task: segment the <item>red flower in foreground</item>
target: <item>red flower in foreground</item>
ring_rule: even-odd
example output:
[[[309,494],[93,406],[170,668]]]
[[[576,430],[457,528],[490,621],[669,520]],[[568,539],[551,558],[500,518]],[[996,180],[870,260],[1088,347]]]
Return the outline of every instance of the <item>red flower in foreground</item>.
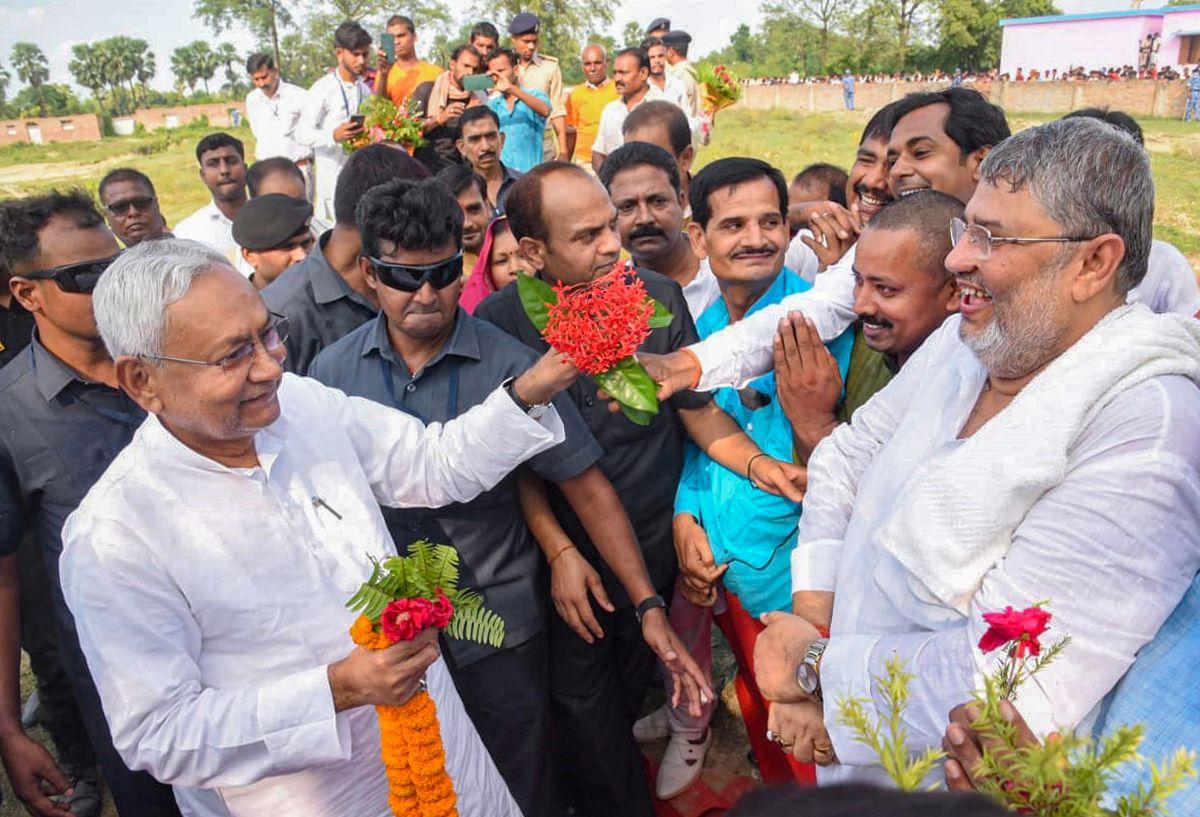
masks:
[[[618,261],[611,272],[587,284],[566,287],[560,281],[556,286],[557,303],[548,304],[548,321],[542,335],[552,347],[567,355],[580,370],[593,375],[607,371],[622,360],[633,355],[650,332],[649,321],[654,309],[641,280]]]
[[[985,653],[1015,641],[1012,651],[1015,658],[1021,658],[1027,655],[1038,655],[1040,651],[1039,636],[1046,630],[1051,618],[1050,613],[1036,606],[1019,611],[1007,606],[1003,612],[982,614],[989,628],[980,639],[978,646]]]
[[[436,598],[432,603],[431,612],[433,625],[439,628],[445,628],[449,623],[454,614],[454,607],[448,598],[440,588],[436,588]]]
[[[400,641],[411,641],[427,627],[434,623],[434,603],[424,598],[413,598],[396,600],[389,603],[380,616],[381,632],[393,643]]]

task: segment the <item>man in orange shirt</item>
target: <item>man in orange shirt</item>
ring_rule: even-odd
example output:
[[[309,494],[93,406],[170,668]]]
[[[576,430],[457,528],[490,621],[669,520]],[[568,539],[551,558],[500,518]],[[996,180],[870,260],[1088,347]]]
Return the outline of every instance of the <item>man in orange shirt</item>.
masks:
[[[427,82],[432,83],[444,71],[440,67],[418,59],[415,46],[417,38],[414,22],[406,16],[394,15],[388,21],[384,31],[394,39],[394,62],[389,63],[382,47],[379,52],[379,69],[375,82],[375,94],[389,97],[398,107],[403,108],[420,85]]]
[[[597,44],[592,44],[585,47],[581,55],[581,62],[586,82],[573,88],[566,102],[567,152],[570,159],[591,172],[591,147],[598,131],[601,112],[607,104],[617,98],[618,94],[607,72],[606,54],[603,47]]]

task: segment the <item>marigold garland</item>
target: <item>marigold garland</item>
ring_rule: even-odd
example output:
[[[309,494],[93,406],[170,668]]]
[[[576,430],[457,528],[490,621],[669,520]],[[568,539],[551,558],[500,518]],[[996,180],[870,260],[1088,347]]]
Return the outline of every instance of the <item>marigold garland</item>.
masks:
[[[567,355],[580,370],[592,375],[604,372],[635,353],[651,332],[649,320],[654,311],[654,304],[647,296],[643,282],[621,262],[617,262],[612,271],[586,284],[565,286],[559,281],[555,286],[557,301],[547,306],[548,319],[543,336],[551,346]]]
[[[427,817],[457,817],[456,798],[451,779],[445,768],[445,755],[434,703],[427,691],[420,690],[401,706],[377,706],[381,741],[381,755],[389,785],[389,806],[394,814]],[[360,615],[351,627],[350,634],[354,643],[368,650],[380,650],[394,643],[376,629],[369,619]]]

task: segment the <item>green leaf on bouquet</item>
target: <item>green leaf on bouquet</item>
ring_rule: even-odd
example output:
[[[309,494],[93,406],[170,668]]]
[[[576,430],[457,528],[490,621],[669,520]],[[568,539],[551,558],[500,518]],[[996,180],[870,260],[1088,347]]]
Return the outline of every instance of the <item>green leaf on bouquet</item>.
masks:
[[[597,383],[625,409],[632,409],[639,413],[635,414],[625,413],[632,421],[641,425],[648,424],[650,418],[658,412],[657,386],[641,364],[631,357],[623,360],[610,369],[594,376]]]
[[[651,329],[665,328],[669,326],[673,319],[673,314],[660,302],[655,299],[650,299],[654,306],[654,310],[649,319],[648,324]]]
[[[520,274],[517,277],[518,295],[528,317],[538,331],[543,332],[548,322],[548,304],[557,303],[557,295],[553,287],[540,279],[530,275]]]
[[[621,412],[632,422],[641,426],[648,426],[656,415],[656,412],[643,411],[620,403]]]

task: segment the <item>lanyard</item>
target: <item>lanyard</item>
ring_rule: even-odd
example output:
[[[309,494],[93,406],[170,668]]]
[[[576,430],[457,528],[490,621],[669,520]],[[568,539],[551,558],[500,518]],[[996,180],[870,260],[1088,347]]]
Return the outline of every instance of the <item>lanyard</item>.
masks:
[[[82,406],[93,413],[103,418],[115,421],[130,428],[137,428],[145,420],[145,413],[140,411],[128,412],[96,406],[83,399],[80,395],[68,393],[65,397],[68,401]],[[37,364],[32,344],[28,347],[32,373],[36,379]],[[128,400],[122,393],[118,391],[122,398]]]
[[[349,102],[343,84],[335,72],[335,80],[342,98],[347,120],[353,115],[350,109]],[[362,87],[356,78],[355,85],[357,100],[354,112],[355,114],[362,103]]]
[[[404,405],[397,397],[390,362],[381,356],[379,362],[385,386],[391,399],[392,405],[399,410],[419,420],[425,425],[429,425],[432,421],[420,413]],[[460,360],[454,359],[447,364],[450,370],[446,410],[446,421],[454,419],[457,414],[459,375]]]

